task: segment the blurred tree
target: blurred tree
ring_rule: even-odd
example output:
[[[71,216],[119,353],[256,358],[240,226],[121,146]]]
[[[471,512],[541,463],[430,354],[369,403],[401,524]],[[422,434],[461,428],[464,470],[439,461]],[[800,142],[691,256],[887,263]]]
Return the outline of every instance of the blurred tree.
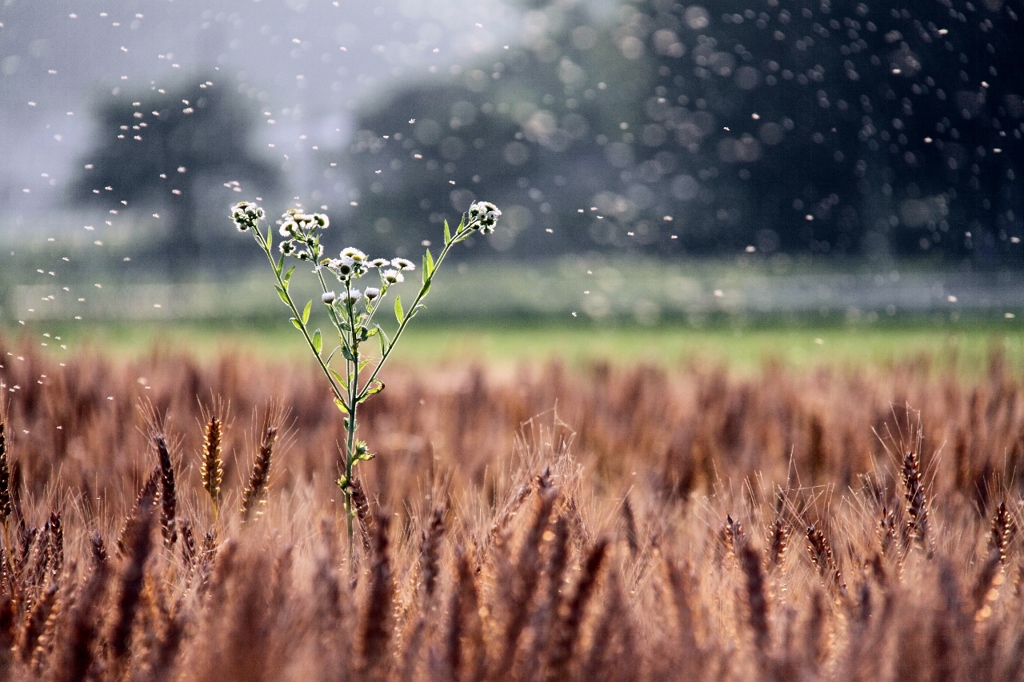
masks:
[[[684,5],[665,0],[624,0],[611,7],[573,0],[528,3],[527,30],[519,44],[404,89],[361,111],[351,161],[360,209],[380,238],[412,243],[425,234],[412,227],[464,208],[473,197],[498,201],[506,212],[507,234],[484,247],[533,255],[594,249],[733,253],[753,244],[761,253],[912,254],[937,251],[954,257],[1020,253],[1015,241],[1024,238],[1024,85],[1022,19],[1010,1],[959,4],[946,0],[926,0],[904,9],[852,0],[766,0],[755,7],[743,0]]]
[[[177,89],[159,90],[135,96],[121,94],[103,103],[98,112],[99,136],[95,147],[85,156],[83,168],[73,185],[72,200],[121,208],[142,205],[160,207],[170,226],[160,250],[167,258],[173,275],[179,277],[198,263],[202,240],[200,230],[207,222],[199,209],[212,190],[244,180],[267,192],[279,186],[279,169],[272,163],[254,154],[251,146],[255,117],[247,103],[227,87],[198,79]],[[216,214],[217,230],[222,229],[227,208]],[[253,196],[248,187],[246,196]]]

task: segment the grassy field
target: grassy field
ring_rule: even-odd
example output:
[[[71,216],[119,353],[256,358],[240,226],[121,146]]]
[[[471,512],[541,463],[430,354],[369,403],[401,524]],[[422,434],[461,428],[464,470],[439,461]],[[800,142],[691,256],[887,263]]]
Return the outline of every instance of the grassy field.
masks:
[[[699,327],[667,323],[650,327],[609,323],[600,324],[585,320],[508,322],[432,321],[425,315],[422,325],[412,327],[396,355],[397,361],[414,366],[438,364],[461,365],[472,363],[505,366],[558,359],[578,368],[592,361],[677,367],[692,363],[721,363],[738,372],[753,372],[774,360],[797,370],[821,364],[843,366],[880,365],[927,356],[933,361],[973,375],[984,369],[992,349],[1001,349],[1013,368],[1024,365],[1024,326],[1015,320],[981,323],[938,323],[917,319],[887,321],[871,324],[722,324]],[[145,322],[98,324],[82,323],[38,324],[30,328],[14,326],[7,335],[44,346],[47,350],[58,354],[97,348],[113,356],[140,357],[155,347],[185,351],[203,359],[230,352],[304,362],[307,355],[300,338],[286,320],[275,318],[256,323],[249,321],[190,323]]]

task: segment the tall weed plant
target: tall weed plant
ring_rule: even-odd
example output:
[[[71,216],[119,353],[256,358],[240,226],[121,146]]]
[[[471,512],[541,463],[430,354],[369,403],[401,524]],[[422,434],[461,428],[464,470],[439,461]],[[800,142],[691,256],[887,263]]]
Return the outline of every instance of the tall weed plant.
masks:
[[[291,312],[290,322],[298,329],[329,385],[335,404],[344,416],[345,442],[337,485],[343,491],[350,553],[352,549],[354,508],[353,503],[354,468],[360,463],[374,458],[367,445],[357,437],[359,405],[385,388],[380,373],[412,319],[424,309],[424,300],[431,288],[435,275],[453,247],[476,234],[488,234],[494,231],[501,211],[491,202],[474,202],[453,231],[445,220],[443,246],[436,258],[428,248],[422,256],[420,289],[407,307],[398,294],[394,296],[393,311],[397,324],[389,337],[378,315],[392,286],[404,281],[406,274],[417,269],[413,262],[404,258],[372,258],[355,247],[345,247],[337,257],[328,256],[321,237],[330,224],[327,215],[290,209],[277,222],[277,248],[275,252],[274,225],[261,226],[266,214],[257,204],[243,200],[234,207],[231,215],[237,230],[251,234],[266,255],[274,274],[278,296]],[[297,265],[286,267],[290,258],[312,266],[311,273],[321,288],[321,301],[332,339],[325,344],[325,334],[312,323],[313,300],[307,301],[301,312],[289,288]]]

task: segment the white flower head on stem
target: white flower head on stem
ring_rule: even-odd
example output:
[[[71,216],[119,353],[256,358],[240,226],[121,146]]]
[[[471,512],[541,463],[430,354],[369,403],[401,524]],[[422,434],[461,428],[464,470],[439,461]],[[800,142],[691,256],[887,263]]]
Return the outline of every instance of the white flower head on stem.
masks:
[[[336,295],[334,291],[329,291],[322,294],[322,302],[329,305],[333,303],[336,299]]]
[[[390,260],[383,258],[375,258],[369,262],[369,265],[373,267],[380,268],[389,266],[392,264]]]
[[[366,254],[360,250],[353,247],[347,247],[341,251],[341,258],[343,259],[348,258],[356,262],[362,263],[366,262],[367,258]]]
[[[364,295],[368,301],[372,301],[376,299],[380,296],[380,288],[368,287],[364,291]]]
[[[262,220],[265,216],[263,209],[253,202],[243,201],[235,205],[232,210],[232,218],[235,223],[236,227],[240,232],[244,232],[255,227],[259,220]]]
[[[357,289],[350,289],[340,295],[339,299],[341,303],[346,303],[350,302],[354,303],[362,298],[362,293]]]
[[[404,258],[396,257],[390,261],[391,266],[399,271],[411,271],[415,270],[415,266],[413,262]]]
[[[350,281],[353,277],[357,277],[362,274],[362,268],[366,267],[347,257],[329,260],[327,264],[328,268],[334,273],[339,280],[345,282]]]
[[[398,270],[390,269],[383,272],[381,276],[386,283],[391,284],[399,283],[404,281],[404,277]]]
[[[484,201],[472,203],[467,213],[468,217],[468,228],[474,230],[478,230],[483,234],[488,234],[493,232],[501,212],[494,203]]]

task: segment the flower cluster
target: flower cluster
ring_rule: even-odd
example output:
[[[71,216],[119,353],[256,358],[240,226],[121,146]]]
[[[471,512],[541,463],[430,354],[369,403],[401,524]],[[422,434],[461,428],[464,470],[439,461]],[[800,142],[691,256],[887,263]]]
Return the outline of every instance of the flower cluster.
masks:
[[[323,253],[318,232],[329,227],[329,220],[327,216],[322,214],[306,214],[297,209],[289,209],[281,218],[279,230],[279,235],[283,238],[279,245],[280,252],[285,255],[295,257],[301,260],[318,261]]]
[[[415,270],[415,265],[405,258],[378,258],[370,259],[361,251],[353,247],[348,247],[341,252],[338,258],[324,260],[321,264],[334,274],[338,281],[346,285],[346,290],[339,295],[332,291],[325,292],[322,298],[323,302],[329,305],[337,300],[342,303],[354,303],[363,298],[369,308],[385,295],[389,286],[404,281],[402,272]],[[352,282],[368,273],[372,269],[376,269],[381,281],[381,287],[367,287],[362,291],[352,288]]]
[[[232,210],[232,217],[237,229],[241,232],[245,232],[251,229],[255,229],[259,221],[265,217],[264,210],[253,202],[243,201],[235,205]]]
[[[478,231],[482,234],[489,234],[493,232],[497,223],[497,219],[501,215],[501,211],[493,203],[485,201],[481,201],[472,203],[467,213],[468,221],[466,224],[466,229]]]

